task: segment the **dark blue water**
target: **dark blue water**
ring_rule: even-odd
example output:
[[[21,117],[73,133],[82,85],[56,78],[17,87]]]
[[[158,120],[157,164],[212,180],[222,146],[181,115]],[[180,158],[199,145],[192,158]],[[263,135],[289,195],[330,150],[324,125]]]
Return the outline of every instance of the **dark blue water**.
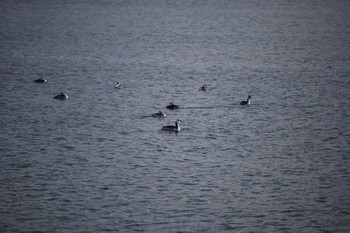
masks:
[[[0,9],[0,232],[292,232],[350,232],[350,3],[344,0],[300,1],[255,0],[149,1],[78,1],[43,1],[1,0]],[[176,119],[182,119],[181,131],[177,133],[161,131],[162,126],[174,123]],[[163,119],[149,117],[160,109],[168,115]],[[252,95],[251,106],[242,106],[238,103],[248,96]],[[170,101],[180,105],[180,109],[172,111],[165,108]],[[52,98],[63,91],[70,97],[63,101]],[[205,83],[209,84],[209,92],[197,90]],[[48,83],[40,84],[32,82],[39,78],[47,79]],[[120,81],[125,88],[118,90],[113,87]]]

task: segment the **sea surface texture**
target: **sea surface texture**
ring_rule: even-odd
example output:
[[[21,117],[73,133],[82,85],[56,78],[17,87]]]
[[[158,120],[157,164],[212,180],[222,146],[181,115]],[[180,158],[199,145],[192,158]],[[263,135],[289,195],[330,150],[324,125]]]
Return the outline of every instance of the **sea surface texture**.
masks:
[[[350,232],[350,0],[166,0],[0,0],[0,232],[171,232]],[[180,133],[162,131],[164,125],[174,125],[177,118],[182,121]],[[248,95],[252,96],[250,107],[239,105]],[[150,117],[159,110],[167,113],[165,118]],[[66,100],[54,99],[61,91],[70,97]],[[180,105],[178,110],[165,109],[170,102]],[[205,82],[209,87],[208,91],[198,90]],[[34,83],[38,78],[47,79],[47,83]],[[122,89],[115,89],[117,81],[123,85]]]

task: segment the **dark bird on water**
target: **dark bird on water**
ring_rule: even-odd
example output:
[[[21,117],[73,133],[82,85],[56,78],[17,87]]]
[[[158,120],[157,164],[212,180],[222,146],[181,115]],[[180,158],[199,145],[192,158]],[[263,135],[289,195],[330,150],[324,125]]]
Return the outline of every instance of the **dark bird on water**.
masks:
[[[170,102],[168,106],[165,108],[172,110],[180,108],[178,107],[180,106],[176,105],[172,102]]]
[[[67,95],[62,92],[60,94],[55,96],[54,98],[57,99],[64,100],[68,99],[68,95]]]
[[[48,81],[45,79],[40,78],[35,80],[34,81],[34,82],[39,83],[45,83]]]
[[[249,94],[246,101],[242,101],[241,100],[240,105],[250,105],[250,99],[252,99],[252,98]]]
[[[162,130],[170,131],[179,132],[181,130],[180,125],[181,122],[182,124],[182,121],[178,119],[175,121],[175,125],[170,125],[164,126],[163,125]]]

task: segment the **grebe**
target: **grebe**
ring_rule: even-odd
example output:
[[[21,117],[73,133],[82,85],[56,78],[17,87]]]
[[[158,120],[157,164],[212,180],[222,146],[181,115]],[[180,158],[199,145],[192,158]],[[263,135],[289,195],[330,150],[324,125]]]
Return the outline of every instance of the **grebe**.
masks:
[[[253,98],[249,95],[248,94],[247,101],[242,101],[241,100],[240,105],[250,105],[250,99],[251,99]]]
[[[161,111],[160,111],[157,113],[152,114],[152,117],[164,117],[162,118],[166,117],[166,114]]]
[[[180,108],[178,107],[180,106],[176,105],[172,102],[170,102],[168,106],[165,108],[172,110]]]
[[[178,119],[177,121],[176,119],[175,126],[174,125],[170,125],[164,126],[163,125],[162,130],[170,131],[179,132],[181,130],[180,127],[180,123],[182,123],[182,121]]]
[[[61,93],[53,98],[63,100],[68,99],[68,95],[67,95],[62,92]]]
[[[39,79],[34,80],[34,82],[39,83],[46,83],[47,81],[48,80],[44,79],[39,78]]]
[[[121,83],[117,82],[117,85],[116,83],[115,88],[120,89],[124,88],[123,87]]]
[[[208,91],[208,86],[209,85],[205,84],[199,88],[199,90],[204,91]]]

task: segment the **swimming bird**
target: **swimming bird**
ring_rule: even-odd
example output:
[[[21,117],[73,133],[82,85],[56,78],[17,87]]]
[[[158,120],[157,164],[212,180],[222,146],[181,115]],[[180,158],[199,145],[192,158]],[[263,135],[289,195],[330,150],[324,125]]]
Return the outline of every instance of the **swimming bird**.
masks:
[[[166,117],[166,114],[161,111],[160,111],[157,113],[152,114],[152,117],[164,117],[162,118]]]
[[[172,102],[170,102],[168,106],[165,108],[172,110],[180,108],[178,107],[180,106],[176,105]]]
[[[181,130],[180,127],[180,123],[182,123],[182,121],[178,119],[175,121],[175,127],[174,125],[170,125],[164,126],[163,125],[162,130],[170,131],[179,132]]]
[[[121,83],[117,82],[117,85],[116,83],[115,88],[120,89],[124,88],[123,87]]]
[[[35,80],[34,81],[34,82],[39,83],[45,83],[48,81],[45,79],[40,78]]]
[[[253,98],[249,95],[248,94],[247,101],[242,101],[241,100],[240,105],[250,105],[250,99],[251,99]]]
[[[208,91],[208,86],[209,85],[205,84],[199,88],[199,90],[204,91]]]
[[[62,92],[61,93],[53,98],[63,100],[68,99],[68,95],[67,95]]]

